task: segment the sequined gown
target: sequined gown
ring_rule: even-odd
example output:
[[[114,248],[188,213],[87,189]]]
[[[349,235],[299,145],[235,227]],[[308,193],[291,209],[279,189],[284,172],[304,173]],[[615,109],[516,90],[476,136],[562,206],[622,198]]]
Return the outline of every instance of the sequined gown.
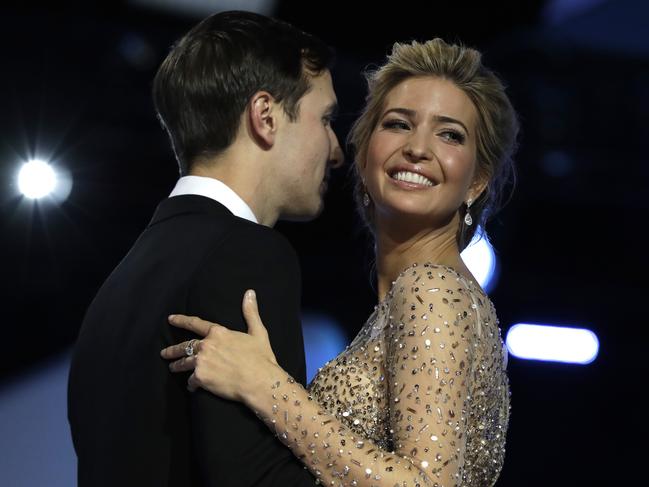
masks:
[[[415,265],[402,272],[351,344],[336,358],[321,368],[309,387],[308,403],[316,403],[317,414],[302,405],[291,378],[288,384],[274,384],[272,422],[278,435],[325,485],[438,486],[489,487],[496,482],[503,463],[509,412],[509,389],[506,371],[506,357],[493,304],[479,287],[449,267],[431,264]]]

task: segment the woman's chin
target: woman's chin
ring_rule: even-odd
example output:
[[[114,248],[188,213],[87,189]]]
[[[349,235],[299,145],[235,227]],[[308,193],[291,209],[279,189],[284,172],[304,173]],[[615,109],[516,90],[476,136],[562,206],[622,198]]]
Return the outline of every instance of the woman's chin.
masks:
[[[434,220],[429,213],[413,210],[409,208],[397,207],[392,207],[383,212],[381,218],[386,221],[386,223],[411,226],[414,225],[425,227],[429,227],[434,224]]]
[[[402,198],[395,201],[386,201],[384,204],[377,208],[379,213],[391,218],[401,218],[411,220],[422,220],[431,219],[432,215],[430,209],[421,207],[421,201],[414,201],[409,198]]]
[[[392,205],[382,205],[382,207],[378,207],[375,213],[377,221],[382,220],[384,224],[405,228],[412,230],[428,230],[448,226],[453,221],[453,215],[444,216],[428,209],[422,209],[420,205],[408,204],[408,202],[402,201]]]

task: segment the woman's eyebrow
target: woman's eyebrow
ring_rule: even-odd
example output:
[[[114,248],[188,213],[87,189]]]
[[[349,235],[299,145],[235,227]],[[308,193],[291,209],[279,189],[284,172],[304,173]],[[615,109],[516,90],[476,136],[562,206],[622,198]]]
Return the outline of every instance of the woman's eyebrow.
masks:
[[[464,123],[454,118],[448,116],[442,115],[436,115],[432,118],[437,122],[446,123],[451,123],[459,125],[464,129],[467,134],[470,133],[468,129]],[[382,116],[383,117],[389,113],[394,112],[398,113],[411,118],[415,117],[417,113],[416,110],[398,107],[387,109]]]

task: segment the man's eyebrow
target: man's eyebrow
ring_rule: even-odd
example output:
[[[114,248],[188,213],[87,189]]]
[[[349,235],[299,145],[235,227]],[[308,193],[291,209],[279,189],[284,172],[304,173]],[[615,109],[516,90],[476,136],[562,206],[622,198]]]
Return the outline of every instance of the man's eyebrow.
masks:
[[[464,129],[468,135],[470,133],[465,124],[459,120],[448,116],[442,115],[435,115],[433,118],[435,121],[443,123],[451,123],[459,125]],[[391,108],[386,111],[382,116],[383,117],[391,112],[395,112],[413,118],[416,116],[416,111],[411,109],[403,108]]]

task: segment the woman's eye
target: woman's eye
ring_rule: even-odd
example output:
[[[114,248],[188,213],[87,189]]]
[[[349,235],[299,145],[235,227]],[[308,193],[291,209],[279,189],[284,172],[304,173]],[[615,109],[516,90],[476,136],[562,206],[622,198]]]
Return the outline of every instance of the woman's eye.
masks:
[[[400,129],[407,130],[410,128],[409,126],[405,121],[401,120],[387,120],[382,123],[382,127],[388,129]]]
[[[465,139],[465,135],[457,131],[451,130],[445,130],[447,131],[443,131],[440,135],[446,140],[451,142],[460,144],[464,143]]]

